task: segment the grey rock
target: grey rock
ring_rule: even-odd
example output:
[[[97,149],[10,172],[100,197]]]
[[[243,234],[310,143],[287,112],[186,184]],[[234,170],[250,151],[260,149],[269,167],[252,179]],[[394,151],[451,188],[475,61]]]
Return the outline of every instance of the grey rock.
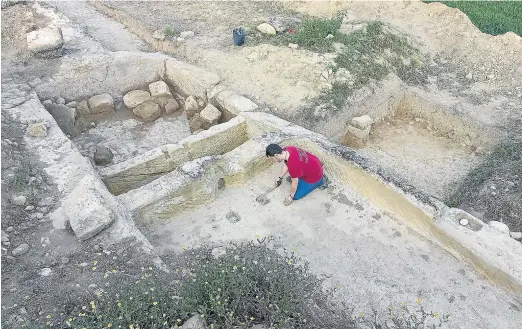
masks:
[[[473,74],[471,73],[469,73],[465,76],[467,80],[472,80],[473,78]]]
[[[351,122],[352,126],[363,130],[366,129],[372,125],[373,121],[373,120],[370,116],[366,115],[362,115],[364,116],[356,117],[352,118]]]
[[[37,137],[41,138],[47,136],[47,130],[48,128],[46,124],[42,122],[38,122],[40,123],[33,123],[28,125],[27,131],[29,135],[33,137]]]
[[[94,161],[96,165],[105,165],[110,164],[114,156],[111,150],[108,148],[104,146],[100,145],[97,145],[94,154]]]
[[[165,104],[164,108],[167,114],[169,114],[178,110],[180,107],[176,100],[172,98],[168,100],[166,106]]]
[[[172,95],[168,86],[165,82],[160,80],[149,84],[149,88],[151,97],[157,97],[172,96]]]
[[[44,214],[39,212],[35,214],[35,218],[40,220],[41,219],[45,218],[44,217]]]
[[[10,241],[9,236],[7,233],[2,230],[1,231],[1,240],[2,244],[4,242],[8,242]]]
[[[14,258],[16,257],[10,256],[5,256],[6,259],[8,263],[14,263],[16,259]]]
[[[200,113],[195,113],[193,117],[190,120],[189,125],[191,132],[193,132],[201,130],[203,122],[201,118]]]
[[[56,103],[61,105],[65,105],[66,102],[64,98],[62,97],[57,97],[56,99]]]
[[[60,260],[61,264],[65,264],[64,265],[69,263],[70,261],[70,259],[66,257],[62,257]]]
[[[15,230],[14,229],[12,226],[8,226],[10,227],[7,227],[6,232],[9,233]]]
[[[147,101],[151,98],[151,94],[147,91],[143,90],[133,90],[124,95],[123,100],[124,103],[127,108],[132,109],[133,109],[139,105],[142,104]]]
[[[262,23],[257,26],[257,30],[264,34],[271,35],[275,36],[277,33],[275,27],[267,23]]]
[[[93,175],[88,175],[83,178],[80,181],[70,194],[65,199],[62,203],[65,215],[69,220],[71,228],[79,240],[85,240],[94,236],[100,232],[105,228],[112,224],[116,217],[114,210],[109,205],[107,200],[112,197],[101,180]]]
[[[47,197],[43,198],[43,199],[39,201],[38,205],[41,206],[49,206],[53,205],[54,201],[52,197]]]
[[[25,196],[21,195],[22,196],[17,196],[12,198],[12,203],[18,206],[22,206],[26,204],[27,200],[27,198]]]
[[[35,53],[50,51],[63,47],[63,38],[62,33],[60,28],[54,27],[47,27],[30,32],[26,34],[27,46],[29,51]]]
[[[518,240],[522,240],[522,232],[510,232],[510,235],[513,239]]]
[[[200,112],[199,107],[199,105],[195,97],[193,96],[189,96],[185,101],[184,107],[187,114],[187,118],[192,119],[195,114]]]
[[[75,108],[80,114],[85,115],[90,114],[90,112],[87,100],[84,100],[77,103]]]
[[[201,111],[200,115],[203,123],[202,122],[202,127],[203,129],[207,129],[211,127],[212,126],[216,125],[221,117],[221,113],[217,108],[210,104],[209,104]]]
[[[45,106],[52,104],[53,104],[52,100],[48,99],[46,100],[45,100],[41,103]]]
[[[165,40],[166,37],[164,31],[160,30],[155,30],[153,33],[153,37],[154,39],[162,41]]]
[[[509,228],[506,224],[496,221],[490,221],[488,224],[492,227],[499,231],[507,235],[509,235]]]
[[[298,49],[299,45],[298,44],[290,43],[288,45],[289,48],[294,49]]]
[[[76,109],[68,107],[64,105],[55,104],[51,104],[46,107],[49,112],[53,117],[63,132],[72,136],[72,137],[76,137],[80,132],[80,128],[77,124],[77,113]]]
[[[216,259],[226,254],[226,248],[222,247],[217,247],[211,250],[213,251],[211,252],[212,256]]]
[[[192,31],[184,31],[180,33],[180,38],[186,39],[194,37],[195,33]]]
[[[157,119],[161,116],[161,109],[158,104],[152,101],[148,101],[139,105],[133,109],[133,113],[137,116],[141,118],[145,121],[153,121]]]
[[[67,103],[66,106],[74,108],[76,108],[76,107],[78,103],[75,101],[74,101]]]
[[[27,244],[26,243],[19,245],[19,246],[12,250],[12,255],[15,257],[22,255],[28,252],[30,248],[31,247]]]
[[[27,211],[31,211],[35,209],[36,208],[32,205],[28,205],[25,209]]]
[[[206,325],[205,322],[201,316],[202,315],[197,314],[186,321],[181,327],[181,329],[206,329]]]
[[[52,269],[50,268],[43,268],[39,270],[38,273],[41,276],[48,276],[52,274]]]
[[[91,113],[99,113],[112,112],[114,109],[114,102],[113,97],[109,94],[101,94],[99,95],[95,95],[88,99],[88,103],[89,107]]]
[[[276,31],[276,32],[280,33],[298,25],[301,21],[299,19],[291,17],[286,17],[278,16],[276,17],[271,17],[268,19],[268,23],[274,27]]]

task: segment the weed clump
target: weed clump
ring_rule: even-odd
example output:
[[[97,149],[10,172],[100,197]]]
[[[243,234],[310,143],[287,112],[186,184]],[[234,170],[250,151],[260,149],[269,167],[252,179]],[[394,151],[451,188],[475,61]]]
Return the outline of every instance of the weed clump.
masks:
[[[273,239],[265,238],[250,242],[229,245],[225,250],[225,254],[216,259],[208,247],[185,252],[170,273],[159,272],[153,267],[143,268],[140,276],[124,275],[115,270],[106,274],[107,286],[84,297],[82,304],[68,305],[67,309],[59,310],[54,314],[49,314],[42,320],[45,324],[32,326],[36,328],[48,327],[97,328],[170,328],[181,325],[195,314],[200,314],[209,328],[248,328],[260,323],[269,328],[277,329],[288,328],[318,328],[339,329],[388,328],[374,312],[373,316],[353,316],[350,308],[345,305],[339,305],[332,302],[334,290],[324,290],[322,280],[311,274],[307,264],[285,249],[269,246]],[[409,319],[402,316],[391,322],[395,328],[421,328],[427,318],[437,319],[438,315],[425,312],[421,309],[421,313],[409,314]]]

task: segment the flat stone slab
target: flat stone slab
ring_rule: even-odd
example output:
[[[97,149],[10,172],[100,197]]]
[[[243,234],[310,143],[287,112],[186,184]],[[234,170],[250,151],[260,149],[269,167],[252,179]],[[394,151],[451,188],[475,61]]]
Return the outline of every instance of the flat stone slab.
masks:
[[[80,240],[85,240],[93,237],[111,224],[115,220],[116,216],[114,212],[108,205],[103,194],[108,193],[104,184],[98,179],[91,175],[86,175],[65,199],[63,203],[63,209],[65,214],[69,220],[72,229],[76,235]]]
[[[38,30],[27,33],[26,35],[28,50],[35,53],[54,50],[62,47],[63,43],[63,38],[62,34],[61,29],[57,28],[43,28]]]

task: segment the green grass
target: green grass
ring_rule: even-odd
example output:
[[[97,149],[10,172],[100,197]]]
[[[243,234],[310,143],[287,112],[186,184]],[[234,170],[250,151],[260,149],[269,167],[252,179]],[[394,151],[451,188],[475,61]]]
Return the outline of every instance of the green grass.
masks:
[[[422,56],[418,50],[410,44],[406,38],[399,35],[390,29],[383,23],[378,21],[368,22],[366,26],[347,35],[338,31],[342,18],[333,19],[317,19],[305,20],[294,36],[290,37],[290,42],[294,42],[307,49],[324,52],[331,51],[335,42],[344,45],[343,49],[335,59],[335,65],[331,68],[334,74],[343,68],[350,73],[349,81],[336,80],[332,81],[332,88],[311,101],[313,106],[305,108],[302,114],[307,122],[317,122],[338,111],[343,107],[347,99],[357,90],[374,81],[380,81],[392,72],[398,75],[404,82],[417,85],[426,83],[427,75],[423,72],[424,65]],[[318,115],[317,106],[321,107],[322,114]],[[327,34],[331,34],[333,38],[324,39]]]
[[[493,35],[503,34],[509,31],[513,32],[522,37],[522,2],[518,1],[424,1],[427,2],[440,2],[450,7],[457,8],[466,14],[473,23],[478,27],[480,31]]]

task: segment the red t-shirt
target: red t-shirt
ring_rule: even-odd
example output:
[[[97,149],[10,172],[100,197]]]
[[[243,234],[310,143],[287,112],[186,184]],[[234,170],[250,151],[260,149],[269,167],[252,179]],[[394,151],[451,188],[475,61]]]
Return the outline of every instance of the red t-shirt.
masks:
[[[286,163],[288,168],[289,173],[292,178],[301,178],[306,182],[312,184],[317,183],[321,179],[323,175],[323,171],[322,164],[318,158],[312,154],[301,149],[291,146],[285,148],[282,150],[290,152],[289,158]]]

